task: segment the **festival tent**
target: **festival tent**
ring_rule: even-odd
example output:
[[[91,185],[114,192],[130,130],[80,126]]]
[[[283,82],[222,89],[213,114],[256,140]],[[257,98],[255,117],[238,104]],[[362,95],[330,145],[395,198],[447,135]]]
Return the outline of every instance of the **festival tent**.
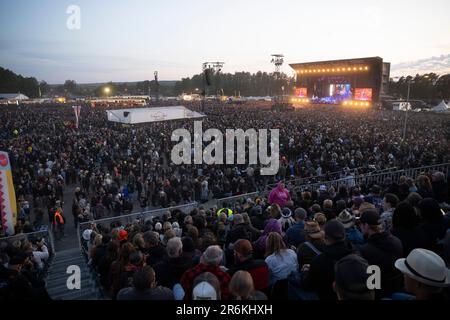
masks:
[[[0,93],[0,103],[4,103],[9,104],[17,103],[22,100],[27,100],[30,98],[25,95],[20,93]]]
[[[168,107],[140,108],[130,109],[106,110],[107,114],[108,120],[112,122],[116,122],[126,124],[135,124],[153,122],[165,121],[183,119],[192,119],[201,118],[205,117],[205,115],[188,109],[182,106],[170,106]]]
[[[432,111],[442,112],[445,111],[450,111],[450,109],[448,105],[446,104],[444,100],[440,103],[440,104],[432,109]]]

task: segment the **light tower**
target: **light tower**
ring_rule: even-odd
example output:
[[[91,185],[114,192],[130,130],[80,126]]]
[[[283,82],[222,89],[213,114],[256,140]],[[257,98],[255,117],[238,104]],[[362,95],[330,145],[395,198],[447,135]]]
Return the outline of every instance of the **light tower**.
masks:
[[[202,104],[202,110],[204,113],[205,109],[205,104],[207,93],[207,87],[212,85],[211,78],[211,72],[218,73],[221,71],[225,63],[223,62],[205,62],[202,64],[202,68],[204,76],[204,82],[203,80],[204,89],[202,93],[203,97]]]
[[[156,102],[159,102],[159,84],[158,75],[158,71],[154,71],[155,90],[156,96]]]
[[[272,54],[271,56],[272,58],[271,63],[275,65],[275,76],[277,76],[280,74],[281,66],[283,65],[284,61],[284,55],[282,54]]]

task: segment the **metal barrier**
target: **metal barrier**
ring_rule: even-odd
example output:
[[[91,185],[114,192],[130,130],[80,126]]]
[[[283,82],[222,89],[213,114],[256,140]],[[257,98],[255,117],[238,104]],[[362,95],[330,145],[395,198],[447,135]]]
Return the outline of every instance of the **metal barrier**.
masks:
[[[49,251],[50,255],[53,255],[55,253],[55,249],[53,235],[51,230],[47,228],[48,229],[33,232],[29,233],[24,233],[18,234],[11,236],[0,238],[0,243],[5,242],[9,243],[10,244],[17,240],[21,241],[26,240],[30,241],[33,238],[44,238],[46,244]]]
[[[215,202],[215,206],[216,204],[217,208],[221,208],[225,205],[233,207],[236,202],[242,202],[249,198],[253,199],[252,200],[260,194],[259,192],[254,192],[250,193],[239,195],[218,199]]]
[[[329,181],[310,184],[306,184],[299,186],[295,186],[290,189],[305,190],[317,190],[323,185],[328,189],[333,186],[336,189],[341,186],[352,187],[357,185],[382,184],[387,180],[396,181],[402,176],[404,176],[415,179],[421,174],[426,173],[431,173],[439,171],[444,173],[447,180],[448,178],[450,167],[450,163],[441,164],[407,169],[383,173],[354,176],[350,176],[340,179]],[[289,189],[288,184],[287,187]]]
[[[118,222],[122,225],[126,225],[131,224],[136,221],[146,221],[156,216],[160,217],[165,213],[169,211],[180,210],[185,213],[188,213],[199,206],[197,202],[193,202],[188,204],[166,208],[151,210],[142,212],[138,212],[126,215],[119,216],[107,218],[96,220],[92,220],[88,222],[80,223],[78,227],[78,236],[80,249],[82,249],[82,235],[85,230],[90,228],[92,224],[101,225],[106,224],[104,225]]]
[[[346,172],[352,172],[361,171],[362,169],[371,170],[366,167],[359,167],[348,170],[343,170],[330,173],[324,175],[308,177],[292,179],[290,180],[285,180],[285,184],[288,189],[293,189],[297,187],[309,184],[323,182],[333,181],[341,179]],[[261,191],[261,195],[267,196],[273,188],[277,187],[277,183],[273,183],[275,184],[270,184],[266,185],[263,191]],[[378,174],[384,172],[391,172],[397,169],[397,167],[390,168],[386,168],[381,170],[375,170],[369,173],[363,173],[366,174]]]

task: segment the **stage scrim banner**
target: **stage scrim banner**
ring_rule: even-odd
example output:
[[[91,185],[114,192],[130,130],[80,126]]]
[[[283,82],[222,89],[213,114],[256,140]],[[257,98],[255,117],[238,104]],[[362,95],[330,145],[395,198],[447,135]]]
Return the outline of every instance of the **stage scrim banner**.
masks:
[[[13,183],[11,168],[9,160],[8,153],[0,151],[0,214],[1,218],[2,226],[7,236],[14,235],[15,232],[14,227],[16,225],[17,215],[17,210],[15,193]]]

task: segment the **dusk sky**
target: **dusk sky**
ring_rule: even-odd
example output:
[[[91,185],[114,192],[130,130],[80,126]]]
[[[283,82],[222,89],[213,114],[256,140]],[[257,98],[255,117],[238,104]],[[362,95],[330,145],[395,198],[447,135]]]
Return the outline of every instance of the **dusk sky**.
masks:
[[[80,83],[115,81],[140,81],[152,78],[155,70],[159,70],[160,80],[177,80],[200,72],[203,61],[225,61],[224,72],[247,71],[273,71],[270,59],[271,53],[284,53],[286,63],[282,71],[292,74],[289,63],[334,59],[379,56],[392,63],[394,75],[431,71],[439,73],[450,72],[450,0],[387,0],[343,1],[321,0],[312,1],[294,0],[159,0],[129,0],[125,1],[107,0],[35,0],[0,0],[0,66],[26,76],[33,76],[51,83],[61,83],[70,78]],[[65,24],[70,15],[66,13],[68,5],[78,5],[81,10],[81,29],[69,30]]]

